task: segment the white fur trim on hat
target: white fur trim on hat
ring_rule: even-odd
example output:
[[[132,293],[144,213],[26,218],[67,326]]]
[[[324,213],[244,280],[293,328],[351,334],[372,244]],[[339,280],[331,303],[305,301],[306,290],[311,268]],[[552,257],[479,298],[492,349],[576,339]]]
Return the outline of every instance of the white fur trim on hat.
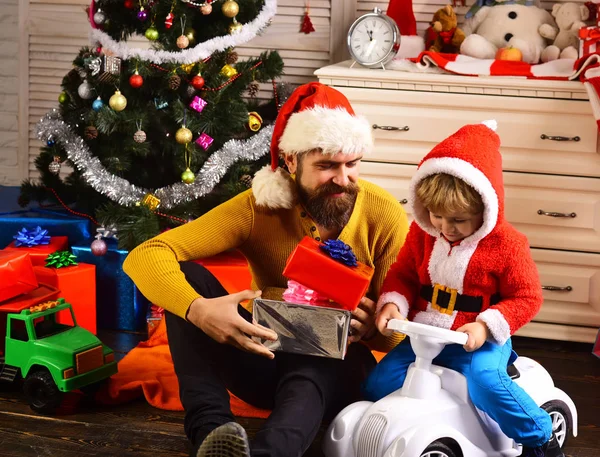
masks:
[[[489,308],[477,316],[476,321],[485,323],[489,330],[492,339],[499,345],[503,345],[510,337],[510,327],[503,314],[497,309]]]
[[[278,145],[281,153],[296,154],[320,148],[324,154],[356,154],[370,152],[373,146],[373,139],[371,125],[365,117],[351,114],[343,108],[327,108],[319,106],[291,114]]]
[[[252,183],[252,189],[257,205],[275,209],[288,209],[292,208],[296,199],[294,180],[281,167],[273,171],[269,164],[257,172],[254,177]]]
[[[397,292],[393,291],[382,294],[379,299],[376,306],[376,313],[379,313],[384,305],[388,303],[392,303],[396,305],[401,315],[405,318],[408,316],[409,308],[408,302],[404,296]]]
[[[496,225],[499,211],[499,203],[497,194],[488,177],[480,170],[467,161],[452,157],[430,158],[421,164],[411,182],[410,189],[410,197],[413,204],[413,214],[418,225],[429,234],[435,237],[439,236],[439,232],[431,224],[428,211],[417,198],[416,191],[417,184],[426,177],[434,174],[445,173],[456,177],[464,181],[476,190],[481,196],[484,205],[483,224],[477,231],[464,240],[467,241],[476,242],[488,235]]]
[[[422,37],[415,35],[402,35],[399,50],[395,57],[397,59],[404,59],[417,58],[425,49],[425,41]]]

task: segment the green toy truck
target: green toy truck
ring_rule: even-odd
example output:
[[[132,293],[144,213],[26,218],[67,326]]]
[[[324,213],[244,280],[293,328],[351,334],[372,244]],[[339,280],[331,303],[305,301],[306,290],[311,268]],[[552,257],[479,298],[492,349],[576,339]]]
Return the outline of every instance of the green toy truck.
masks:
[[[113,351],[87,330],[77,325],[71,305],[60,298],[55,301],[51,301],[21,309],[0,306],[0,329],[7,329],[4,341],[0,338],[0,365],[0,380],[12,382],[21,376],[24,380],[23,390],[33,411],[48,414],[53,413],[60,404],[64,392],[80,389],[84,390],[116,373],[117,369]]]

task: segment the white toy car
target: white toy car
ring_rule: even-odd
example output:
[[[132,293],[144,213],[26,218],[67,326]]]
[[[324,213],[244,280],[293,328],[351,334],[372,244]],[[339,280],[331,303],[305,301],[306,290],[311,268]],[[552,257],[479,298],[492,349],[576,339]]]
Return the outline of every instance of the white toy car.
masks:
[[[391,320],[387,327],[409,336],[416,359],[409,369],[403,387],[375,403],[364,401],[351,404],[340,412],[329,427],[323,440],[323,450],[326,457],[512,457],[521,455],[521,447],[502,433],[497,424],[488,416],[474,407],[468,395],[466,378],[458,372],[431,364],[433,360],[448,343],[466,344],[467,334],[407,321]],[[566,393],[555,387],[549,374],[538,362],[525,357],[519,357],[509,368],[509,375],[552,417],[553,429],[562,448],[570,431],[577,436],[577,411],[573,402]]]

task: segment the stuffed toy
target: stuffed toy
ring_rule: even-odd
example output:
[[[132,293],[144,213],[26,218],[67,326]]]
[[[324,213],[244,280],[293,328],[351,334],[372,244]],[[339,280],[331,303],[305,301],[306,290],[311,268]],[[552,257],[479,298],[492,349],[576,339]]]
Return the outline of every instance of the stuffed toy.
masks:
[[[467,36],[460,47],[460,53],[473,57],[483,59],[494,59],[498,49],[506,47],[513,47],[520,50],[524,61],[531,64],[536,64],[540,62],[542,52],[558,33],[558,29],[553,18],[549,12],[534,5],[530,6],[503,3],[492,7],[482,6],[473,17],[465,21],[463,29]]]
[[[458,26],[458,19],[451,5],[448,5],[438,10],[434,15],[427,33],[427,49],[434,52],[453,53],[458,53],[460,46],[465,38],[464,32]]]
[[[558,32],[555,37],[553,44],[547,47],[542,54],[542,61],[545,62],[554,60],[560,58],[577,59],[578,55],[579,39],[578,35],[579,29],[587,25],[584,21],[588,20],[590,16],[590,11],[586,5],[572,2],[566,3],[554,4],[551,13],[555,20],[558,27]]]

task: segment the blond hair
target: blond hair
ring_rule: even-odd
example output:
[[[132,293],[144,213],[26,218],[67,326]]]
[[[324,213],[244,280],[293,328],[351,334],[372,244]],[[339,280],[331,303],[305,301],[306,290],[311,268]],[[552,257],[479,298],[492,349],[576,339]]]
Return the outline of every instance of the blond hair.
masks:
[[[484,205],[480,194],[472,187],[464,181],[452,175],[444,173],[440,173],[428,176],[419,182],[416,187],[416,195],[426,209],[434,213],[445,214],[466,212],[472,214],[478,214],[484,210]]]

